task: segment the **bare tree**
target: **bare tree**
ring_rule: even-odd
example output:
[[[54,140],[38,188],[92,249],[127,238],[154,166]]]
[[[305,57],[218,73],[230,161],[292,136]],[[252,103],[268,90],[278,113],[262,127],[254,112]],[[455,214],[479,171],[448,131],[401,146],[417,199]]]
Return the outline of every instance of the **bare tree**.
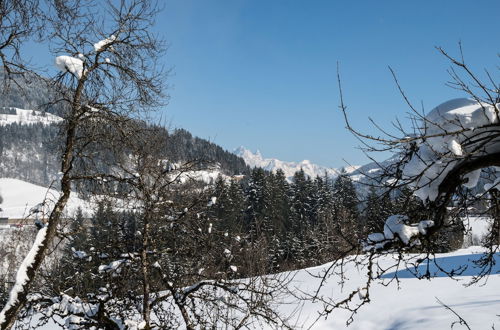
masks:
[[[164,130],[146,127],[139,122],[130,122],[136,129],[128,128],[125,132],[134,132],[131,139],[126,139],[115,132],[109,139],[97,141],[103,163],[107,161],[112,168],[109,172],[98,172],[99,168],[86,167],[85,173],[96,185],[85,188],[109,205],[102,215],[103,221],[87,229],[78,222],[68,231],[59,230],[58,235],[71,241],[78,230],[89,231],[105,230],[107,234],[94,241],[88,237],[86,247],[68,250],[72,257],[48,268],[42,275],[43,281],[31,292],[29,306],[21,316],[21,321],[30,319],[33,312],[37,313],[38,323],[30,326],[63,320],[62,327],[87,328],[93,326],[103,326],[110,328],[139,325],[143,328],[172,328],[183,326],[188,329],[209,328],[223,324],[229,328],[245,328],[257,324],[268,324],[277,328],[288,328],[287,319],[275,311],[275,300],[287,293],[286,285],[291,278],[289,274],[270,275],[248,279],[238,279],[238,267],[247,261],[237,255],[241,246],[239,237],[229,230],[218,229],[211,223],[217,221],[209,210],[215,203],[206,185],[193,179],[202,162],[192,161],[181,164],[173,164],[164,155],[166,139]],[[127,225],[118,219],[125,210],[129,219],[133,219],[134,225],[128,229],[128,239],[123,236],[123,227]],[[72,269],[69,273],[60,269]],[[111,246],[103,250],[104,245]]]
[[[483,198],[493,192],[496,186],[495,181],[498,173],[494,167],[500,165],[500,133],[499,110],[500,95],[499,86],[487,71],[488,84],[482,82],[471,70],[465,62],[461,51],[459,59],[452,57],[442,49],[437,49],[452,62],[450,73],[452,80],[449,85],[466,93],[469,99],[460,99],[449,101],[440,105],[427,114],[417,111],[407,98],[397,80],[397,85],[411,110],[412,120],[415,124],[412,132],[405,131],[401,124],[396,123],[396,127],[400,130],[402,137],[397,137],[382,130],[382,136],[372,136],[358,132],[351,126],[346,113],[346,108],[342,101],[341,108],[345,115],[347,128],[357,136],[365,141],[368,153],[386,149],[396,150],[398,160],[383,169],[382,180],[378,179],[388,191],[405,187],[410,187],[414,194],[424,202],[429,213],[428,218],[431,222],[426,223],[426,229],[414,234],[417,236],[431,237],[446,229],[452,218],[461,215],[477,203],[478,199]],[[471,193],[472,188],[478,190],[477,184],[481,176],[487,181],[493,181],[478,195]],[[464,79],[459,70],[465,75]]]
[[[163,52],[163,43],[152,34],[150,28],[158,8],[155,2],[147,0],[107,1],[104,14],[99,1],[49,1],[44,16],[50,48],[60,73],[51,80],[51,90],[56,90],[50,104],[65,108],[61,134],[64,138],[61,160],[60,185],[61,193],[46,215],[46,223],[41,223],[34,245],[18,271],[17,280],[0,315],[0,329],[7,329],[37,313],[42,323],[62,316],[68,326],[117,328],[122,325],[131,326],[135,322],[145,328],[184,326],[189,329],[225,324],[229,327],[242,328],[257,323],[268,323],[277,327],[287,327],[285,319],[273,310],[273,301],[283,292],[288,275],[237,280],[238,268],[230,250],[237,242],[233,236],[208,227],[207,202],[214,203],[202,185],[188,187],[190,175],[201,166],[195,160],[176,165],[161,156],[166,144],[164,133],[142,122],[150,110],[162,104],[163,74],[156,61]],[[92,262],[100,262],[89,275],[92,283],[88,288],[83,283],[67,288],[63,280],[53,281],[59,262],[42,267],[47,255],[68,243],[67,239],[76,233],[66,227],[64,210],[74,188],[91,196],[99,196],[116,210],[127,210],[137,220],[138,230],[133,234],[137,247],[132,251],[113,256],[95,255]],[[71,251],[77,259],[88,260],[82,251]],[[214,243],[215,236],[226,241],[225,245]]]
[[[401,203],[397,213],[381,220],[384,232],[371,233],[361,241],[365,253],[354,256],[341,256],[327,269],[317,276],[320,280],[320,287],[314,294],[306,293],[302,296],[324,303],[325,308],[320,317],[326,316],[336,309],[344,309],[351,312],[350,322],[362,306],[370,301],[370,286],[392,271],[391,279],[382,281],[383,285],[399,281],[396,270],[401,268],[412,269],[415,277],[429,279],[433,276],[430,264],[451,277],[459,276],[466,269],[466,265],[460,265],[453,269],[445,269],[435,262],[435,253],[461,247],[469,215],[482,215],[490,219],[491,227],[484,246],[488,249],[476,264],[479,269],[469,284],[474,284],[489,275],[495,262],[494,254],[499,251],[497,194],[500,177],[498,170],[500,165],[500,90],[498,82],[487,70],[482,81],[466,63],[460,46],[459,57],[454,57],[441,48],[437,50],[451,62],[449,86],[465,93],[468,98],[454,100],[443,103],[428,113],[417,110],[406,96],[394,72],[390,69],[401,94],[410,109],[409,114],[413,127],[408,131],[399,120],[394,123],[392,130],[386,130],[372,121],[378,134],[368,134],[355,129],[349,118],[342,91],[340,73],[338,77],[340,96],[340,108],[344,116],[347,129],[361,141],[364,151],[379,167],[377,174],[363,173],[383,196],[406,195],[406,200]],[[366,282],[342,298],[320,295],[320,289],[331,275],[339,276],[341,285],[346,280],[344,270],[350,263],[362,268],[366,274]],[[392,162],[379,163],[372,157],[383,151],[393,152]],[[414,195],[422,201],[418,213],[411,206]],[[377,261],[391,254],[395,261],[389,265]]]
[[[55,78],[53,88],[59,92],[52,103],[63,105],[66,109],[62,131],[65,141],[62,152],[61,163],[61,194],[50,213],[47,221],[38,232],[34,245],[18,271],[17,279],[6,304],[0,314],[0,329],[7,329],[12,327],[18,314],[25,303],[31,285],[56,234],[74,182],[83,178],[76,170],[78,161],[91,162],[86,147],[101,138],[106,138],[95,128],[104,126],[115,132],[133,117],[159,105],[162,94],[161,68],[156,63],[158,57],[164,50],[162,42],[150,32],[150,28],[158,8],[154,2],[146,0],[115,1],[106,1],[105,14],[98,14],[96,7],[102,12],[102,4],[92,1],[72,1],[48,3],[49,8],[43,17],[48,23],[48,31],[52,53],[56,56],[55,62],[61,73]],[[11,42],[6,45],[17,46]]]
[[[26,73],[28,61],[22,55],[22,46],[26,41],[43,37],[43,21],[41,18],[41,12],[38,0],[2,0],[0,3],[0,60],[7,79],[8,80],[17,75]]]

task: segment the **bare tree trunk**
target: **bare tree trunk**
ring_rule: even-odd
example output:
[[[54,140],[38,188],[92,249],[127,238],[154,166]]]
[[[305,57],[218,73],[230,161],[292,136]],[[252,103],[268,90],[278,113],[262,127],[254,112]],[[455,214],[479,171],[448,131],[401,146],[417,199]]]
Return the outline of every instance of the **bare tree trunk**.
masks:
[[[36,244],[35,243],[22,264],[26,264],[26,268],[22,267],[18,270],[15,284],[11,291],[8,302],[0,313],[0,330],[9,329],[14,325],[17,315],[26,303],[29,288],[34,281],[35,276],[43,261],[46,253],[52,241],[56,234],[56,230],[62,216],[71,192],[71,181],[69,177],[69,170],[71,169],[72,157],[72,152],[74,144],[75,130],[74,124],[70,123],[67,132],[66,147],[63,155],[62,164],[63,176],[61,180],[61,188],[62,192],[56,204],[49,217],[48,222],[44,228],[40,229],[37,235]]]
[[[150,329],[151,306],[150,303],[150,279],[149,268],[148,253],[150,242],[150,226],[148,217],[146,212],[144,217],[143,232],[143,236],[141,256],[141,261],[143,280],[143,306],[142,311],[144,322],[146,323],[144,329]]]
[[[48,219],[47,226],[39,230],[35,243],[22,263],[27,267],[20,267],[16,276],[16,283],[12,289],[8,300],[0,314],[0,330],[9,329],[14,325],[17,315],[26,303],[29,288],[34,281],[35,275],[39,269],[44,259],[46,253],[56,234],[57,227],[60,222],[65,208],[71,193],[71,172],[73,161],[73,152],[75,144],[75,140],[77,124],[75,120],[75,115],[78,110],[86,78],[84,75],[79,81],[73,97],[69,118],[66,129],[66,140],[61,162],[61,171],[63,174],[61,180],[61,194],[54,207]]]

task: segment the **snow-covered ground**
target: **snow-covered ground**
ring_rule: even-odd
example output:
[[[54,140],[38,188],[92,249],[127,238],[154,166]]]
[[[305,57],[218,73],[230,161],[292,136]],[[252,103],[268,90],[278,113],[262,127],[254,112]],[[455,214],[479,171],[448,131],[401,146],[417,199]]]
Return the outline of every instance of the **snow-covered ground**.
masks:
[[[436,264],[445,269],[450,270],[464,264],[468,266],[463,274],[452,279],[439,271],[436,265],[431,264],[431,272],[435,277],[430,280],[417,280],[406,268],[396,272],[400,280],[399,288],[395,282],[385,287],[380,283],[389,281],[396,273],[387,274],[370,289],[371,302],[360,309],[349,328],[358,330],[383,329],[449,329],[451,324],[459,319],[452,313],[437,302],[437,298],[458,313],[469,325],[472,329],[492,329],[493,324],[497,329],[500,324],[499,312],[500,308],[500,254],[496,254],[496,263],[485,285],[466,286],[478,271],[474,263],[481,255],[482,248],[472,247],[449,253],[437,255]],[[344,329],[351,313],[341,310],[334,311],[327,319],[321,318],[314,324],[319,312],[322,308],[322,304],[305,301],[299,314],[295,318],[298,326],[315,329]],[[345,268],[348,280],[341,295],[338,283],[338,276],[329,278],[326,286],[321,289],[320,296],[341,298],[359,287],[366,275],[351,265]],[[320,274],[329,266],[325,265],[311,269],[298,271],[291,286],[292,292],[305,292],[312,293],[319,284],[319,280],[312,277],[309,273]],[[390,255],[379,260],[379,265],[388,265],[394,261]],[[294,305],[282,305],[280,308],[285,315],[290,314]],[[454,329],[465,329],[465,327],[456,325]],[[421,265],[419,271],[423,273],[425,265]]]
[[[0,113],[0,126],[3,126],[16,123],[22,125],[26,125],[40,123],[44,125],[48,125],[61,122],[62,118],[52,114],[48,113],[43,113],[39,111],[20,109],[15,107],[16,114],[4,114]]]
[[[26,182],[18,179],[6,178],[0,178],[0,194],[3,198],[3,204],[0,205],[0,218],[5,217],[19,219],[29,216],[31,209],[45,200],[48,201],[49,205],[57,199],[59,195],[58,191]],[[220,170],[215,168],[209,170],[189,171],[178,174],[173,174],[171,179],[181,183],[185,183],[191,180],[200,181],[207,183],[212,183],[220,176],[229,181],[231,177],[223,174]],[[91,205],[87,202],[79,198],[77,194],[73,192],[67,205],[66,210],[69,214],[73,214],[79,207],[83,210],[89,209],[89,206],[95,207],[95,204]]]
[[[475,217],[471,216],[463,220],[466,232],[465,231],[464,242],[463,248],[475,245],[482,245],[483,241],[491,230],[493,223],[493,219],[488,217]]]
[[[3,202],[0,207],[3,211],[0,211],[0,217],[5,217],[19,219],[23,218],[29,215],[31,209],[45,200],[49,202],[49,205],[57,199],[59,195],[58,191],[26,182],[21,180],[8,178],[0,178],[0,194],[3,198]],[[68,203],[66,210],[70,213],[76,211],[80,207],[85,210],[87,203],[74,194],[72,194]]]
[[[0,218],[4,217],[17,219],[21,219],[30,215],[30,210],[37,205],[47,200],[48,206],[43,210],[48,211],[51,205],[56,201],[59,196],[59,192],[54,189],[50,189],[23,181],[18,179],[6,178],[0,178],[0,196],[2,196],[3,202],[0,206]],[[220,174],[225,179],[229,181],[230,177],[223,174],[218,169],[209,170],[191,171],[185,172],[178,176],[174,175],[178,182],[184,183],[190,180],[202,181],[208,183],[214,182]],[[74,214],[79,207],[86,213],[85,210],[93,210],[97,204],[85,201],[78,197],[78,193],[72,193],[65,210],[70,214]]]
[[[269,171],[275,171],[279,169],[283,170],[284,173],[287,180],[291,181],[295,172],[300,171],[302,168],[307,176],[313,178],[317,176],[323,177],[326,173],[331,178],[337,177],[340,172],[340,169],[330,168],[311,163],[309,160],[304,160],[300,162],[288,162],[273,158],[264,158],[259,151],[254,153],[251,151],[243,147],[239,147],[233,152],[238,156],[244,159],[246,164],[251,167],[260,167]],[[344,168],[348,174],[356,170],[359,166],[349,166]]]
[[[417,280],[406,268],[396,271],[400,281],[399,288],[395,282],[386,287],[381,284],[388,281],[395,273],[387,274],[370,289],[371,303],[363,307],[355,317],[349,329],[369,330],[374,329],[448,329],[452,322],[457,320],[456,316],[438,303],[438,299],[452,308],[464,318],[473,329],[490,329],[494,325],[498,328],[500,324],[498,313],[500,309],[500,254],[496,256],[497,263],[485,285],[465,286],[478,271],[473,261],[478,259],[482,250],[477,245],[451,253],[437,255],[436,263],[443,268],[450,270],[464,264],[468,266],[462,274],[454,279],[447,278],[435,265],[431,264],[431,272],[435,277],[431,280]],[[328,329],[344,329],[351,313],[341,310],[333,311],[327,319],[321,318],[317,320],[318,314],[323,308],[322,303],[308,300],[297,300],[296,296],[305,296],[314,292],[319,287],[319,280],[310,274],[321,274],[330,264],[294,272],[294,280],[287,285],[290,293],[277,308],[282,315],[291,317],[290,322],[297,328]],[[31,207],[35,206],[48,196],[57,197],[56,191],[14,179],[0,178],[0,192],[4,199],[2,206],[4,210],[0,216],[19,217],[25,216]],[[331,276],[320,291],[320,295],[326,298],[340,299],[363,285],[367,272],[350,264],[345,269],[348,280],[342,290],[339,285],[339,277]],[[474,243],[478,242],[483,235],[489,223],[489,219],[479,218],[471,218],[469,222]],[[85,207],[85,203],[74,195],[69,204],[69,210],[74,210],[79,206]],[[379,265],[384,266],[394,262],[393,256],[389,255],[379,259]],[[48,324],[42,329],[59,329],[55,324]],[[455,329],[462,328],[457,325]]]
[[[220,175],[225,181],[230,181],[231,176],[225,175],[223,172],[216,168],[211,169],[191,171],[187,171],[180,174],[175,174],[171,175],[172,180],[175,178],[177,182],[182,183],[186,183],[192,181],[198,181],[210,184],[215,182]]]
[[[327,318],[319,317],[319,312],[323,311],[323,304],[319,301],[314,302],[310,299],[299,299],[315,293],[319,286],[321,279],[313,276],[322,274],[331,265],[328,264],[298,271],[290,274],[293,280],[286,285],[288,294],[281,298],[275,309],[283,316],[288,318],[289,325],[296,329],[315,329],[319,330],[342,329],[367,330],[425,329],[430,330],[450,329],[451,325],[458,320],[457,316],[440,304],[438,300],[447,305],[463,318],[472,329],[492,329],[500,327],[500,318],[498,314],[500,307],[500,254],[496,255],[496,265],[492,270],[492,275],[478,284],[467,286],[479,270],[474,263],[482,254],[482,247],[471,247],[450,253],[436,255],[435,264],[431,263],[430,268],[433,278],[429,280],[420,280],[414,277],[410,271],[403,268],[383,276],[372,284],[370,291],[371,302],[360,309],[349,327],[345,326],[352,313],[344,310],[334,310]],[[337,275],[329,277],[319,292],[319,296],[328,299],[339,300],[361,287],[366,279],[366,270],[348,263],[344,269],[347,280],[342,289]],[[448,277],[438,269],[437,265],[447,271],[467,264],[466,270],[454,279]],[[394,263],[395,255],[388,255],[379,259],[378,264],[383,267]],[[273,328],[261,323],[254,323],[249,326],[254,329]],[[60,328],[50,322],[39,329],[51,330]],[[394,281],[389,283],[396,273],[399,279],[399,285]],[[455,324],[454,329],[466,329],[464,325]],[[422,264],[418,272],[423,272],[426,264]],[[355,295],[353,302],[359,302],[359,296]],[[222,323],[219,328],[225,328]]]

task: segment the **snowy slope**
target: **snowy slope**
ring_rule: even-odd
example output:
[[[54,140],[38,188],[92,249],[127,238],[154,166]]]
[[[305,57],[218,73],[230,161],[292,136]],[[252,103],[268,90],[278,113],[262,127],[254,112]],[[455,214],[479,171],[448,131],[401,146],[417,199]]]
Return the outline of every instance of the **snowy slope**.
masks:
[[[438,271],[437,267],[431,265],[431,270],[435,277],[431,281],[414,279],[406,269],[398,270],[398,275],[401,281],[399,289],[395,282],[386,287],[378,280],[372,287],[370,294],[372,302],[360,310],[349,329],[361,330],[388,329],[448,329],[456,317],[437,302],[436,298],[449,305],[465,319],[473,329],[491,328],[494,323],[497,329],[500,324],[500,318],[496,316],[500,307],[500,255],[496,254],[497,263],[486,285],[465,286],[478,271],[473,261],[480,256],[481,248],[475,246],[449,253],[436,255],[438,265],[449,270],[466,263],[469,268],[456,281],[448,278]],[[316,320],[318,313],[323,307],[322,303],[308,300],[298,300],[295,296],[314,293],[319,284],[319,280],[310,274],[321,274],[330,264],[320,266],[298,271],[293,273],[293,281],[288,284],[289,293],[281,300],[277,307],[281,314],[290,317],[290,322],[297,329],[306,329],[312,325],[312,329],[346,329],[345,323],[351,314],[343,310],[334,311],[326,320],[322,318]],[[47,196],[57,197],[57,192],[18,180],[1,178],[0,183],[0,192],[4,198],[4,215],[19,217],[25,215],[26,211],[43,200]],[[361,286],[366,273],[350,264],[345,267],[348,280],[342,291],[338,284],[339,280],[335,275],[329,278],[326,285],[321,289],[320,296],[340,298]],[[481,232],[486,222],[482,219],[470,219],[473,231]],[[69,209],[86,205],[73,195]],[[379,265],[386,266],[394,261],[393,256],[385,256],[379,261]],[[60,329],[54,324],[48,323],[43,329]]]
[[[497,314],[500,309],[500,254],[495,254],[496,263],[487,282],[469,286],[465,285],[479,272],[474,263],[481,255],[482,247],[472,247],[449,253],[436,255],[436,264],[448,271],[462,265],[467,265],[466,271],[453,279],[445,276],[434,264],[430,264],[430,271],[433,276],[432,280],[417,280],[405,268],[396,270],[400,281],[399,285],[395,282],[388,283],[395,273],[390,273],[373,282],[370,291],[371,302],[360,309],[354,317],[353,323],[347,328],[346,322],[351,315],[347,310],[334,310],[326,319],[318,316],[324,307],[320,299],[314,302],[310,299],[305,300],[301,298],[315,294],[321,282],[321,276],[328,268],[330,264],[283,274],[284,278],[293,278],[280,293],[276,293],[275,299],[279,299],[274,308],[295,329],[333,330],[338,329],[367,330],[391,329],[396,330],[418,330],[422,329],[433,330],[449,329],[453,322],[459,321],[454,314],[438,303],[437,299],[450,307],[462,317],[472,329],[494,329],[500,327],[500,319]],[[349,263],[344,268],[346,279],[343,288],[339,284],[339,275],[331,275],[318,293],[318,297],[326,299],[342,299],[364,284],[366,277],[366,270]],[[388,254],[377,262],[382,267],[392,265],[397,256]],[[258,322],[249,324],[249,329],[276,329],[264,324]],[[60,329],[51,321],[39,329],[51,330]],[[467,329],[457,324],[452,329]],[[359,302],[360,298],[356,295],[352,302]],[[422,263],[420,271],[425,271],[425,265]],[[219,328],[224,328],[224,324],[220,324]],[[32,321],[36,322],[36,316]]]
[[[239,147],[234,152],[235,154],[244,159],[245,163],[250,167],[260,167],[268,171],[275,171],[279,169],[283,170],[286,178],[290,181],[293,177],[294,173],[303,169],[306,175],[312,178],[325,175],[325,173],[330,177],[336,177],[340,173],[340,169],[330,168],[314,164],[308,160],[304,160],[300,162],[288,162],[279,160],[275,158],[264,158],[259,151],[255,153],[243,147]],[[345,167],[346,172],[350,173],[354,171],[359,167],[356,166]]]
[[[483,245],[484,241],[487,237],[487,235],[491,232],[494,219],[487,217],[474,217],[472,216],[464,219],[464,224],[465,230],[463,247],[468,247],[474,245]]]
[[[486,285],[465,286],[478,271],[473,261],[479,259],[481,248],[471,247],[450,253],[437,255],[436,263],[445,269],[450,270],[465,263],[468,267],[462,276],[457,276],[458,281],[451,279],[438,271],[436,266],[431,265],[431,271],[435,277],[430,280],[417,280],[405,269],[399,270],[398,275],[401,281],[399,289],[395,282],[386,287],[378,281],[370,290],[371,303],[363,307],[354,318],[354,323],[348,328],[356,330],[387,329],[449,329],[452,322],[457,321],[457,317],[439,304],[437,298],[452,308],[464,318],[472,329],[491,329],[494,324],[497,329],[500,324],[500,319],[497,315],[500,308],[500,253],[496,255],[496,263]],[[313,324],[312,329],[346,329],[345,323],[350,315],[347,311],[334,311],[326,320],[323,318],[314,323],[318,310],[322,309],[321,303],[308,301],[304,305],[299,315],[295,317],[298,326],[307,328]],[[334,276],[329,279],[326,286],[319,292],[326,297],[345,296],[359,287],[365,275],[352,266],[346,267],[348,280],[341,295],[338,283],[338,279]],[[319,280],[313,278],[305,269],[297,272],[294,281],[290,285],[293,292],[311,292],[318,287]],[[280,306],[283,315],[290,315],[295,304]],[[307,270],[313,274],[320,274],[329,264]],[[379,265],[388,265],[393,261],[390,255],[379,261]],[[457,325],[454,329],[466,329]],[[390,280],[388,275],[384,281]]]
[[[6,217],[10,218],[21,219],[29,215],[30,209],[46,200],[49,206],[53,205],[53,202],[60,196],[58,191],[16,179],[6,178],[0,178],[0,194],[3,198],[3,202],[0,206],[0,217]],[[226,180],[230,180],[229,176],[225,175],[218,169],[190,171],[174,176],[180,184],[191,180],[200,181],[207,183],[212,183],[220,176]],[[71,195],[66,209],[70,214],[75,212],[80,207],[84,210],[91,210],[95,208],[95,203],[90,203],[79,198],[77,192]]]
[[[47,199],[49,205],[56,200],[60,193],[55,190],[29,183],[18,179],[0,178],[0,194],[3,198],[3,202],[0,206],[3,211],[0,212],[0,217],[6,217],[19,219],[28,216],[31,208]],[[86,206],[86,202],[78,198],[76,194],[72,194],[69,201],[66,209],[69,212],[75,212],[79,206],[84,210]]]
[[[0,113],[0,126],[3,126],[16,123],[18,124],[25,125],[40,123],[44,125],[48,125],[61,122],[62,118],[58,116],[48,113],[43,113],[39,111],[21,109],[17,108],[10,108],[15,110],[15,114],[4,114]]]

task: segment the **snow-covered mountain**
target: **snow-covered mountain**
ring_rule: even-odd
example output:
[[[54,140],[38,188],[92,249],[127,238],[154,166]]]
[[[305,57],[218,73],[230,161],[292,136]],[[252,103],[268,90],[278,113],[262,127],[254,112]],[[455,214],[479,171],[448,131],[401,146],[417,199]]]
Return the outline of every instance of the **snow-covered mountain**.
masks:
[[[2,108],[0,111],[0,126],[3,126],[12,124],[27,125],[40,123],[44,125],[56,124],[62,121],[61,117],[54,115],[50,113],[45,113],[40,111],[30,110],[15,108]]]
[[[281,169],[289,182],[293,177],[294,173],[302,169],[309,177],[314,178],[317,176],[322,176],[326,175],[332,178],[338,176],[342,169],[331,168],[311,163],[309,160],[304,160],[300,162],[290,162],[284,161],[274,158],[264,158],[259,151],[253,152],[241,146],[234,151],[236,155],[244,159],[245,163],[250,167],[260,167],[268,171],[274,171]],[[353,173],[360,166],[350,166],[343,168],[348,173]]]

